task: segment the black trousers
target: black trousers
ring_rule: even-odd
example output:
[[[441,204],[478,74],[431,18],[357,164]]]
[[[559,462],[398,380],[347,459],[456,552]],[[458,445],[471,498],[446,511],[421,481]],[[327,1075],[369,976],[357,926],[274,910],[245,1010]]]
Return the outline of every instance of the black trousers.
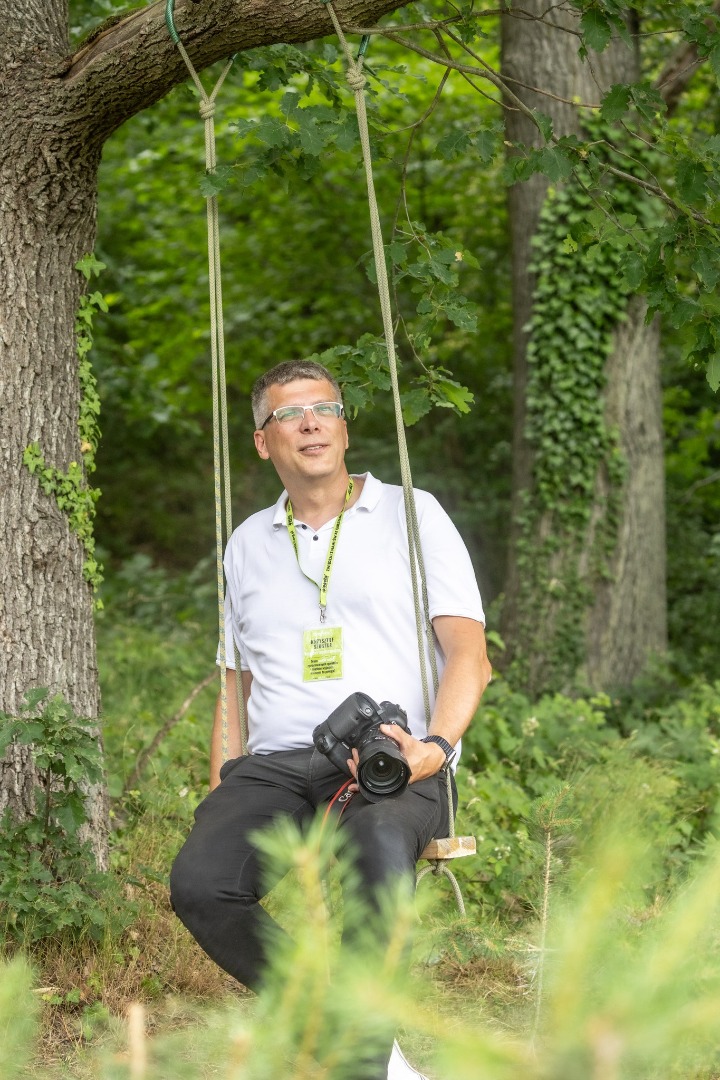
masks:
[[[176,859],[171,872],[171,898],[176,913],[207,954],[221,967],[246,986],[256,990],[262,985],[270,927],[282,933],[258,901],[274,886],[250,836],[257,830],[267,827],[284,815],[302,826],[331,800],[345,778],[327,759],[312,748],[241,757],[223,765],[222,781],[196,810],[194,827]],[[400,796],[369,803],[358,794],[353,797],[340,818],[339,828],[351,839],[361,898],[375,910],[379,891],[389,884],[404,880],[412,894],[416,862],[427,843],[436,836],[448,835],[448,812],[445,776],[440,774],[411,785]]]

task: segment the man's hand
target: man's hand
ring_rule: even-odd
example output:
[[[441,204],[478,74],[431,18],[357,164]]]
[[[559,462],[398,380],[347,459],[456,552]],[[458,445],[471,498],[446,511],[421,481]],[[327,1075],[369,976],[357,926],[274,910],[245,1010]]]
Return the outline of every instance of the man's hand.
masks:
[[[436,743],[425,743],[417,739],[397,724],[380,724],[380,731],[394,740],[400,749],[407,761],[411,771],[410,784],[434,775],[445,765],[445,756],[441,748]],[[353,775],[357,778],[358,751],[353,749],[352,758],[346,761]],[[349,790],[354,791],[358,790],[357,784],[352,784]]]
[[[380,729],[382,733],[390,737],[396,742],[406,759],[411,770],[410,784],[434,775],[444,766],[446,759],[442,749],[435,743],[426,743],[417,739],[397,724],[381,724]]]

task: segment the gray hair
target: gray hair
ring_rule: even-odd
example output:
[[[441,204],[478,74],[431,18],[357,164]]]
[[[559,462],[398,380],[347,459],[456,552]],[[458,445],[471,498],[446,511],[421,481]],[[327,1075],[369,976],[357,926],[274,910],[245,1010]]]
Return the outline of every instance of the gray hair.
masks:
[[[263,374],[254,384],[251,394],[251,402],[256,431],[260,428],[268,414],[267,391],[274,385],[283,385],[299,379],[309,379],[319,381],[327,380],[331,385],[337,401],[342,402],[342,397],[339,385],[334,376],[321,364],[307,360],[290,360],[276,365]]]

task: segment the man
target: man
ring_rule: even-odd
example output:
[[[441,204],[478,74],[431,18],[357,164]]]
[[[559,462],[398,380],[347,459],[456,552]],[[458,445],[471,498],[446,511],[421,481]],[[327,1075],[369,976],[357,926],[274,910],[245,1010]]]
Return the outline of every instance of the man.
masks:
[[[484,615],[469,556],[455,528],[431,495],[417,491],[417,509],[433,628],[439,647],[440,686],[426,733],[402,489],[382,484],[369,474],[350,477],[345,464],[348,436],[338,384],[325,368],[312,362],[292,361],[275,366],[257,382],[252,395],[255,446],[260,458],[271,461],[285,489],[276,505],[250,517],[232,534],[225,556],[227,587],[226,626],[229,656],[233,637],[238,648],[249,729],[248,755],[243,756],[235,696],[235,671],[228,665],[228,761],[223,764],[220,712],[217,708],[211,750],[211,793],[196,813],[196,823],[172,870],[171,886],[174,909],[208,954],[239,981],[256,990],[262,983],[270,918],[259,902],[268,886],[251,835],[284,814],[303,824],[334,797],[345,776],[313,747],[312,730],[354,691],[399,704],[407,713],[411,732],[383,724],[382,731],[397,742],[411,769],[410,784],[401,795],[368,802],[357,792],[346,805],[338,826],[351,838],[358,878],[366,902],[374,907],[384,886],[401,879],[411,890],[417,858],[430,840],[449,831],[445,770],[476,709],[490,675],[484,640]]]

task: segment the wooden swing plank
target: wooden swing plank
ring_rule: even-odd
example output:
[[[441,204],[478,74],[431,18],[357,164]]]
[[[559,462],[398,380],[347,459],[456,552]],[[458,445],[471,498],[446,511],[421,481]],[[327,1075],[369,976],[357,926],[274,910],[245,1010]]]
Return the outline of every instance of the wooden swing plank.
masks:
[[[450,838],[442,838],[431,841],[421,854],[420,858],[431,861],[458,858],[476,854],[476,841],[474,836],[458,836]]]

